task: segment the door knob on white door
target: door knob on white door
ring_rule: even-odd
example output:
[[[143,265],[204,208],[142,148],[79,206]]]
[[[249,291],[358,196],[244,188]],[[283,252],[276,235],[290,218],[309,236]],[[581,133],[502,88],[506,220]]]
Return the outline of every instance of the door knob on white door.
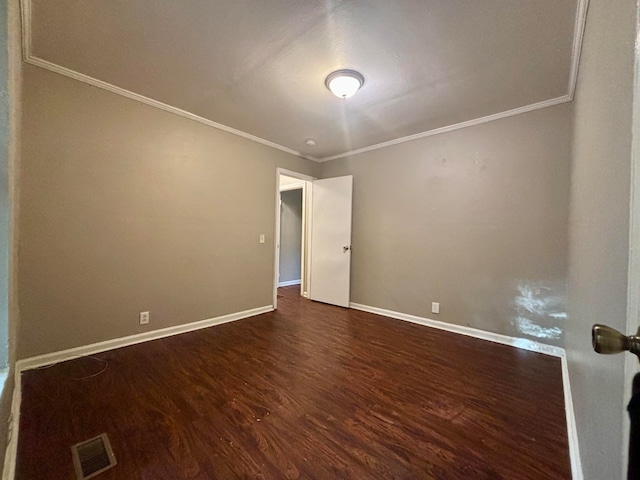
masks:
[[[312,211],[313,223],[311,231],[311,252],[309,299],[348,308],[350,301],[350,272],[351,226],[353,176],[344,176],[313,181]],[[342,255],[339,249],[343,246]]]

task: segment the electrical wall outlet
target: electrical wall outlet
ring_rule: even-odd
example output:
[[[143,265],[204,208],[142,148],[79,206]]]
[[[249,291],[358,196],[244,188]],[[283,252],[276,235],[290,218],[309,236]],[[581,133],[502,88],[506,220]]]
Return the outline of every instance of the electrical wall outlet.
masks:
[[[432,313],[435,314],[439,314],[440,312],[440,304],[437,302],[432,302]]]
[[[139,317],[139,324],[141,325],[148,324],[150,319],[150,312],[146,311],[148,312],[140,312]]]

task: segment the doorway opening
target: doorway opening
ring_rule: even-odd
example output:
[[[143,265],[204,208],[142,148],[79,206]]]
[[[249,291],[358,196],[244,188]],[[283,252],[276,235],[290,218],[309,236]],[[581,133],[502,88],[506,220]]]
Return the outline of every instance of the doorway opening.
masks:
[[[310,233],[311,215],[311,188],[314,178],[300,173],[278,168],[276,174],[277,178],[276,195],[275,268],[273,302],[274,308],[277,308],[277,288],[286,286],[300,285],[300,294],[308,298],[309,292]]]
[[[280,247],[278,287],[301,285],[303,257],[302,252],[303,186],[285,184],[280,186]],[[287,181],[290,177],[282,176],[282,181]]]

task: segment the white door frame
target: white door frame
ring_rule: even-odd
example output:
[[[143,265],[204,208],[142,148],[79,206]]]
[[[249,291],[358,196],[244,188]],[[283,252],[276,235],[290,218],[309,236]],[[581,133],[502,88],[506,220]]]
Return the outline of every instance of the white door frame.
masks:
[[[311,249],[309,233],[312,219],[310,210],[312,191],[312,183],[316,178],[308,175],[278,167],[276,170],[275,215],[276,221],[275,225],[274,260],[273,295],[273,308],[277,310],[277,292],[279,280],[280,240],[280,226],[281,220],[280,197],[280,176],[283,175],[299,179],[305,183],[302,185],[303,192],[302,206],[303,212],[302,250],[301,257],[301,284],[302,294],[308,296],[308,275],[310,263],[310,253]],[[300,188],[299,185],[294,188]]]
[[[628,289],[627,294],[627,326],[625,335],[634,335],[640,325],[640,53],[637,48],[635,54],[632,130],[630,202],[629,235]],[[632,379],[638,371],[638,359],[633,355],[625,354],[624,397],[623,422],[623,479],[627,479],[628,451],[628,446],[630,430],[630,423],[626,409],[631,397]],[[640,24],[637,18],[638,29]]]

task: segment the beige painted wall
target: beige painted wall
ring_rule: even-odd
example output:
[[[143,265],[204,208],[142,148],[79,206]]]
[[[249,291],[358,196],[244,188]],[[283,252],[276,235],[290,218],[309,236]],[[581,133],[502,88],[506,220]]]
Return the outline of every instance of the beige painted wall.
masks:
[[[593,323],[606,323],[623,332],[626,328],[627,283],[632,122],[633,78],[636,2],[632,0],[617,1],[591,0],[589,8],[575,102],[570,235],[569,316],[566,345],[585,479],[621,479],[624,469],[622,459],[626,444],[622,437],[623,402],[624,378],[623,356],[599,356],[591,350],[590,330]]]
[[[632,52],[634,8],[629,0],[613,8],[602,0],[592,0],[573,124],[572,105],[563,105],[323,164],[318,165],[29,65],[25,67],[19,281],[22,324],[17,356],[21,358],[272,304],[275,170],[277,166],[320,177],[354,174],[354,211],[352,301],[562,346],[565,328],[586,478],[620,478],[603,471],[598,462],[620,469],[622,405],[621,357],[593,357],[588,341],[589,324],[603,319],[624,330],[632,58],[619,52]],[[568,326],[564,320],[567,271],[567,234],[570,177],[572,182],[571,315]],[[151,310],[151,326],[141,328],[136,321],[140,310]],[[441,315],[431,314],[431,301],[441,301]],[[590,387],[608,377],[594,397]],[[573,134],[574,173],[569,177]],[[601,405],[613,405],[604,415],[595,411]],[[259,245],[258,234],[267,233],[267,244]]]
[[[25,66],[24,86],[19,279],[21,326],[18,357],[22,358],[272,304],[276,186],[277,166],[315,176],[316,164],[32,66]],[[138,326],[138,312],[151,311],[150,326]],[[266,244],[258,244],[259,233],[266,233]]]
[[[363,304],[524,338],[561,346],[564,327],[571,124],[570,105],[558,106],[322,164],[322,177],[354,174],[352,282],[352,301]],[[431,301],[440,302],[441,314],[431,314]]]

